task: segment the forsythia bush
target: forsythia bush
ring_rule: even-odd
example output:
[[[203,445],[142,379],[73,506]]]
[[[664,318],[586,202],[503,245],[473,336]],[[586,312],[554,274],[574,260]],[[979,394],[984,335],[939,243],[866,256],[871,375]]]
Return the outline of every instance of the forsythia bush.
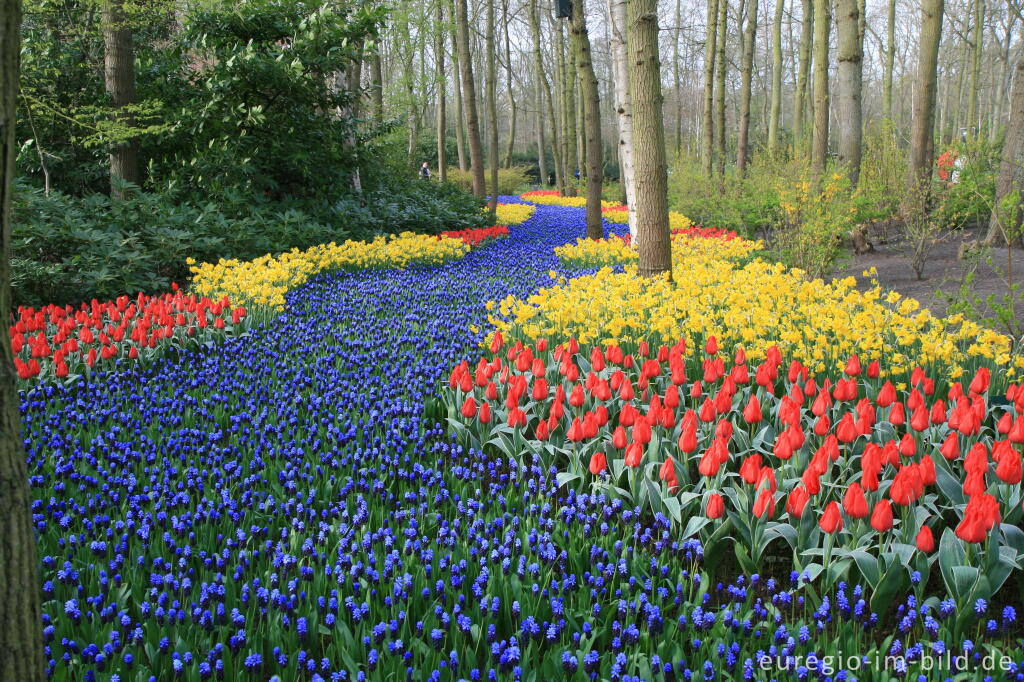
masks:
[[[535,206],[528,204],[498,204],[496,212],[497,216],[496,225],[511,226],[519,225],[530,218],[536,210]]]
[[[393,237],[379,237],[370,242],[349,240],[341,244],[332,243],[316,246],[304,251],[294,249],[276,257],[269,254],[251,261],[225,260],[199,265],[189,262],[193,275],[192,290],[198,294],[215,298],[227,295],[233,302],[283,309],[285,293],[299,286],[318,273],[337,270],[397,267],[412,265],[438,264],[460,258],[469,251],[470,246],[460,239],[403,233]]]
[[[878,286],[866,292],[858,291],[854,277],[828,282],[807,279],[801,271],[757,260],[739,268],[721,253],[674,251],[674,283],[665,279],[641,280],[631,264],[620,274],[607,267],[592,275],[576,278],[542,290],[526,300],[509,297],[491,307],[499,314],[490,321],[507,337],[522,339],[528,343],[544,337],[554,342],[575,337],[580,342],[612,344],[681,339],[694,344],[714,335],[725,348],[742,347],[756,360],[773,343],[817,373],[841,369],[849,356],[856,354],[865,361],[883,360],[890,377],[904,376],[917,366],[954,379],[977,365],[1001,366],[1011,378],[1022,365],[1021,357],[1011,358],[1011,339],[958,316],[940,318],[920,309],[917,300],[903,299],[895,292],[884,294]],[[724,251],[732,241],[718,245]]]

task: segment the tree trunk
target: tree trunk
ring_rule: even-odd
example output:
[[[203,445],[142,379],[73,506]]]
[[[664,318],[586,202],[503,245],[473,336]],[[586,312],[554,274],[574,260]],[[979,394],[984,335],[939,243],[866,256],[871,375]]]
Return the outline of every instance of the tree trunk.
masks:
[[[737,172],[740,177],[745,176],[748,156],[748,141],[750,122],[751,94],[751,86],[757,25],[758,0],[747,0],[747,11],[741,67],[741,81],[739,123],[737,149]]]
[[[1009,245],[1012,235],[1019,240],[1021,220],[1024,215],[1024,57],[1016,63],[1012,91],[1009,120],[1006,127],[1000,169],[997,183],[994,207],[990,220],[986,243],[991,244],[1001,241]],[[1014,192],[1018,193],[1012,207],[1007,205],[1013,199],[1008,197]]]
[[[682,35],[683,20],[682,15],[682,0],[676,0],[675,7],[675,29],[673,39],[673,74],[675,106],[675,127],[674,158],[678,161],[681,155],[683,130],[683,114],[682,91],[680,42]],[[619,26],[625,27],[624,21]]]
[[[0,679],[21,682],[41,682],[46,679],[43,646],[37,551],[31,512],[31,496],[28,484],[28,473],[20,425],[19,403],[10,337],[6,331],[0,335],[0,653]],[[17,149],[15,129],[19,66],[21,13],[20,0],[0,0],[0,319],[9,320],[11,316],[10,272],[12,183]]]
[[[783,62],[782,39],[782,21],[785,5],[785,0],[776,0],[773,22],[772,35],[772,75],[771,98],[767,144],[769,154],[773,156],[778,155],[778,147],[779,129],[781,120],[783,80],[782,76]]]
[[[350,66],[344,73],[344,88],[353,95],[350,105],[344,108],[342,115],[347,118],[352,126],[351,131],[345,138],[344,148],[355,156],[358,143],[355,125],[361,115],[361,94],[363,51],[364,44],[361,40],[356,44],[357,54]],[[362,193],[362,185],[360,167],[356,165],[351,174],[352,186],[357,195]]]
[[[454,92],[455,97],[454,101],[456,117],[456,147],[460,172],[466,172],[469,167],[466,150],[464,108],[464,93],[461,83],[461,61],[458,54],[455,36],[453,34],[453,47],[452,54],[453,60]]]
[[[931,178],[934,150],[934,121],[937,86],[937,68],[944,9],[944,0],[922,0],[921,7],[922,13],[919,46],[919,57],[917,86],[914,97],[914,116],[911,133],[910,166],[909,184],[913,187],[925,185]]]
[[[508,0],[503,0],[503,26],[504,48],[506,67],[506,86],[509,103],[510,115],[509,134],[505,157],[503,164],[504,168],[511,168],[513,160],[517,131],[517,123],[518,105],[514,93],[509,27],[510,14]]]
[[[610,38],[613,66],[615,100],[619,137],[619,154],[621,169],[620,178],[623,184],[628,211],[627,216],[631,239],[635,244],[636,236],[636,211],[633,151],[633,130],[626,34],[627,30],[627,10],[628,0],[609,0]]]
[[[794,146],[801,155],[807,152],[805,147],[807,119],[808,85],[810,77],[814,20],[814,0],[802,0],[803,13],[801,27],[798,63],[798,71],[794,102]]]
[[[477,110],[477,99],[470,47],[467,0],[455,0],[456,8],[456,33],[462,84],[464,95],[463,100],[467,122],[473,193],[482,198],[486,195],[483,154],[479,120]]]
[[[886,32],[887,31],[883,65],[883,107],[885,119],[893,122],[893,80],[895,57],[895,33],[896,11],[896,0],[888,0]]]
[[[436,131],[437,142],[438,172],[440,182],[447,182],[446,131],[446,107],[447,81],[445,69],[445,33],[444,6],[447,0],[436,0],[436,26],[435,45],[437,74]]]
[[[815,0],[814,17],[814,121],[812,142],[811,165],[812,185],[818,187],[824,175],[827,160],[829,136],[829,39],[831,24],[831,0]]]
[[[573,0],[572,5],[571,30],[572,41],[580,87],[580,93],[584,111],[584,122],[586,141],[586,214],[587,236],[592,239],[600,239],[604,237],[602,218],[601,192],[603,179],[603,157],[600,110],[600,101],[597,78],[593,67],[590,42],[586,22],[584,0]]]
[[[115,121],[122,126],[135,127],[134,117],[126,108],[135,103],[135,79],[133,37],[124,12],[123,0],[105,0],[102,5],[102,17],[104,44],[104,77],[106,90],[111,99]],[[141,173],[138,155],[138,140],[134,137],[113,147],[109,153],[111,197],[115,199],[125,199],[130,193],[123,184],[130,183],[138,187],[141,183]]]
[[[497,109],[497,59],[495,35],[496,27],[496,0],[487,0],[486,33],[485,39],[487,64],[486,73],[486,100],[489,130],[488,153],[488,165],[490,172],[490,192],[489,211],[496,216],[498,196],[499,164],[499,139]]]
[[[628,45],[630,92],[633,114],[635,181],[635,193],[637,208],[637,246],[639,254],[638,273],[647,277],[667,273],[671,279],[671,246],[668,218],[667,193],[667,166],[665,154],[657,11],[657,0],[629,0],[627,37]]]
[[[716,172],[719,177],[724,177],[726,158],[726,139],[725,134],[726,112],[725,105],[726,65],[726,46],[729,0],[719,0],[719,13],[717,25],[718,31],[716,42],[717,53],[716,62],[716,122],[715,129],[716,157]]]
[[[708,177],[712,176],[715,147],[714,96],[714,86],[716,67],[715,61],[717,54],[717,25],[720,0],[708,0],[707,21],[707,28],[705,41],[704,82],[704,100],[702,162],[704,174]]]
[[[562,79],[563,115],[566,122],[565,132],[563,136],[565,168],[563,170],[570,196],[577,196],[578,182],[575,176],[575,171],[579,169],[579,149],[576,100],[575,91],[576,74],[572,56],[566,56],[566,39],[560,23],[559,28],[560,67]]]
[[[862,151],[862,85],[863,47],[860,41],[860,25],[859,0],[838,0],[837,11],[837,29],[839,42],[837,79],[838,85],[839,162],[844,166],[853,187],[858,184]]]
[[[529,21],[532,38],[532,43],[534,74],[534,95],[536,103],[535,125],[536,129],[536,140],[538,152],[538,163],[540,178],[540,184],[543,186],[548,184],[548,176],[546,164],[546,143],[544,127],[544,90],[546,82],[546,78],[543,67],[543,60],[541,51],[539,14],[537,7],[537,0],[529,0]]]
[[[967,126],[973,140],[980,132],[980,127],[978,111],[982,55],[983,49],[985,10],[985,0],[974,0],[974,21],[972,43],[972,53],[971,76],[967,116]]]
[[[382,67],[381,58],[378,47],[371,56],[370,63],[371,81],[370,92],[373,111],[374,122],[378,124],[382,123],[384,116]]]

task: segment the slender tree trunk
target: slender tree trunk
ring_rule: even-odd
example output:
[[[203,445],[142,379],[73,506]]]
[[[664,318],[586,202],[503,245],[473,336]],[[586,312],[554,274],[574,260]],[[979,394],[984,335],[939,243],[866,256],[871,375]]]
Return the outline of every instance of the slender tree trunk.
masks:
[[[814,22],[814,121],[812,143],[811,165],[812,185],[819,187],[826,167],[829,138],[829,118],[830,114],[829,97],[829,40],[831,24],[831,0],[815,0]]]
[[[546,143],[544,127],[544,90],[546,82],[546,78],[543,67],[540,38],[540,24],[537,6],[537,0],[529,0],[529,21],[532,38],[532,43],[534,74],[534,96],[536,104],[535,124],[536,130],[536,140],[538,152],[538,163],[541,185],[548,185],[548,176],[546,164]]]
[[[345,137],[344,148],[355,156],[358,144],[355,122],[359,120],[361,113],[361,94],[363,51],[364,41],[359,41],[356,46],[358,54],[344,74],[344,87],[352,96],[351,104],[344,108],[341,113],[344,117],[348,118],[352,125],[351,132]],[[361,195],[363,190],[362,185],[360,168],[357,164],[351,172],[351,180],[353,189],[357,195]]]
[[[922,11],[917,86],[914,98],[914,116],[911,134],[910,163],[910,172],[909,183],[913,186],[925,185],[931,177],[934,151],[934,124],[937,87],[937,69],[944,10],[944,0],[922,0],[921,7]]]
[[[133,36],[126,17],[122,0],[105,0],[102,5],[102,18],[104,42],[104,77],[106,90],[111,99],[115,120],[122,126],[134,127],[134,117],[127,108],[135,103],[135,78]],[[129,194],[123,183],[130,183],[136,186],[141,185],[141,171],[138,154],[138,141],[135,137],[113,147],[109,155],[111,190],[111,198],[124,200]]]
[[[438,173],[440,182],[447,182],[446,109],[447,81],[445,67],[445,41],[446,27],[444,15],[444,7],[447,0],[437,0],[435,9],[436,15],[435,55],[437,70],[436,133],[437,141]]]
[[[628,45],[630,92],[633,116],[635,179],[635,193],[637,208],[637,244],[639,255],[638,271],[641,276],[653,276],[665,273],[671,278],[671,246],[668,218],[667,193],[667,171],[662,110],[661,73],[658,36],[657,0],[629,0],[627,37]]]
[[[374,51],[370,58],[370,91],[374,122],[378,124],[382,123],[384,118],[382,68],[381,57],[378,46]]]
[[[990,220],[986,242],[991,245],[1000,242],[1009,244],[1012,235],[1019,240],[1021,220],[1024,215],[1024,57],[1017,61],[1013,83],[1009,119],[1006,129],[999,175],[997,183],[994,207]],[[1012,207],[1005,205],[1013,201],[1009,196],[1014,192],[1018,193]]]
[[[683,22],[682,13],[682,0],[676,0],[675,7],[675,29],[673,39],[673,72],[675,107],[675,129],[674,156],[677,160],[681,157],[683,130],[683,114],[682,91],[680,46]],[[621,22],[621,26],[625,27],[625,22]]]
[[[418,144],[420,125],[415,73],[415,44],[410,33],[410,19],[408,9],[400,14],[396,23],[402,49],[402,84],[405,91],[406,105],[409,113],[408,118],[407,161],[410,168],[416,168],[419,160],[415,158]]]
[[[453,34],[453,51],[452,49],[454,84],[456,123],[455,127],[457,156],[460,171],[464,173],[469,169],[468,158],[466,151],[464,107],[465,94],[461,84],[461,62],[458,53],[455,36]]]
[[[10,336],[7,332],[0,334],[0,679],[21,682],[41,682],[46,679],[43,646],[37,551],[32,518],[28,473],[20,425],[19,402]],[[0,0],[0,319],[9,320],[11,316],[10,261],[12,234],[11,215],[12,187],[17,149],[15,130],[19,67],[21,11],[20,0]]]
[[[554,94],[543,68],[540,72],[545,92],[545,99],[552,124],[552,153],[556,187],[562,196],[566,196],[568,191],[567,186],[564,136],[566,136],[564,113],[562,102],[560,71],[557,66],[558,60],[556,55],[555,64],[555,80],[556,88]],[[536,5],[537,0],[530,0]]]
[[[794,103],[794,147],[801,155],[807,152],[805,145],[808,107],[807,106],[811,64],[814,20],[814,0],[802,0],[802,7],[803,11],[798,60],[798,72]]]
[[[893,79],[895,60],[895,33],[896,11],[896,0],[888,0],[887,11],[886,38],[886,45],[883,64],[883,105],[884,115],[887,121],[893,121]]]
[[[477,99],[470,47],[467,0],[455,0],[456,10],[457,43],[458,47],[462,86],[464,93],[463,99],[467,121],[472,179],[473,193],[483,198],[486,194],[483,154],[479,120],[477,110]]]
[[[627,218],[631,237],[635,244],[636,234],[636,215],[635,186],[633,152],[634,148],[632,115],[627,48],[627,10],[628,0],[609,0],[610,38],[613,66],[614,87],[619,139],[620,176],[623,183],[628,211]]]
[[[770,155],[774,156],[778,154],[778,143],[782,106],[782,92],[783,80],[782,76],[783,64],[782,37],[782,21],[785,5],[785,0],[776,0],[773,19],[772,36],[772,83],[767,146]]]
[[[729,0],[719,0],[718,33],[716,44],[717,49],[716,66],[716,124],[715,129],[716,157],[716,172],[719,177],[724,177],[726,158],[726,138],[725,134],[726,110],[725,86],[726,82],[726,46]]]
[[[486,75],[486,99],[489,131],[488,154],[488,165],[490,172],[490,195],[489,210],[496,216],[496,210],[498,198],[499,162],[499,139],[497,109],[497,75],[496,30],[496,0],[487,0],[486,33],[485,39],[487,64]]]
[[[566,54],[567,41],[560,23],[559,27],[562,83],[563,105],[566,128],[564,137],[565,151],[564,161],[566,165],[564,172],[570,196],[576,196],[579,182],[575,177],[575,171],[580,169],[579,159],[580,147],[578,136],[578,131],[576,97],[576,78],[574,56]]]
[[[503,0],[502,24],[503,28],[504,48],[506,67],[506,86],[509,103],[510,113],[509,136],[503,165],[506,169],[512,167],[517,131],[517,124],[518,104],[514,94],[510,39],[509,30],[510,13],[508,0]]]
[[[974,0],[974,21],[972,41],[972,53],[971,76],[968,107],[967,112],[967,124],[972,140],[980,133],[980,125],[978,112],[982,56],[983,50],[985,11],[985,0]]]
[[[748,141],[750,122],[751,96],[751,87],[757,26],[758,0],[747,0],[747,11],[741,67],[741,81],[739,123],[737,149],[737,172],[740,177],[745,176],[749,149]]]
[[[863,59],[860,28],[859,0],[838,0],[837,10],[838,14],[837,29],[839,42],[837,79],[838,83],[839,162],[844,166],[852,186],[856,186],[859,180],[862,150],[862,73]]]
[[[704,174],[710,178],[714,167],[715,139],[715,122],[714,117],[715,101],[714,97],[717,49],[717,25],[720,0],[708,0],[707,25],[705,44],[704,77],[704,91],[703,130],[702,162]]]
[[[579,81],[581,99],[584,110],[584,123],[586,139],[586,167],[587,171],[586,186],[586,220],[588,237],[594,239],[603,239],[601,192],[603,179],[603,157],[600,110],[600,101],[597,78],[593,67],[590,42],[586,22],[584,0],[573,0],[572,5],[571,30],[573,48]]]

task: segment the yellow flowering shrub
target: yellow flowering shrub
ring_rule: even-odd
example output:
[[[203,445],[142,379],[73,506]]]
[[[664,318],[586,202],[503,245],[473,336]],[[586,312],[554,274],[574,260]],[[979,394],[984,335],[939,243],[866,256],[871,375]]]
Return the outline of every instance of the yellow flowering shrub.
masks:
[[[690,231],[680,231],[672,235],[673,261],[687,257],[700,257],[706,259],[723,259],[729,261],[740,260],[763,248],[762,242],[737,238],[720,238],[720,231],[695,229]],[[563,262],[580,267],[612,266],[637,261],[638,255],[637,250],[624,239],[615,237],[604,240],[592,240],[581,238],[577,242],[554,248],[555,253]]]
[[[368,242],[348,240],[341,244],[332,243],[319,245],[303,251],[295,249],[277,256],[267,255],[250,261],[228,260],[197,265],[190,259],[188,263],[193,276],[192,292],[214,298],[227,295],[233,303],[284,309],[284,295],[320,272],[437,264],[461,258],[471,249],[463,240],[404,232],[398,236],[380,237]]]
[[[669,225],[671,230],[684,230],[693,226],[693,222],[687,216],[675,211],[669,211]],[[603,212],[603,217],[609,222],[620,224],[628,224],[628,210],[617,206]]]
[[[497,217],[496,224],[506,226],[513,226],[521,224],[530,218],[536,210],[536,206],[529,204],[498,204],[496,210]]]
[[[958,316],[939,318],[920,308],[916,300],[902,299],[898,293],[883,293],[878,286],[861,293],[853,277],[827,282],[806,279],[803,272],[757,259],[739,268],[724,255],[678,249],[673,252],[673,282],[666,278],[640,279],[633,264],[617,275],[607,266],[595,274],[559,282],[524,300],[510,297],[495,305],[491,323],[506,336],[530,341],[544,337],[556,343],[574,336],[580,343],[634,344],[642,340],[666,344],[682,338],[692,345],[714,335],[723,349],[744,348],[751,359],[761,360],[769,346],[777,343],[787,358],[799,360],[816,372],[842,371],[849,356],[856,353],[864,363],[878,360],[887,376],[902,376],[918,366],[953,379],[979,365],[1007,368],[1007,376],[1013,376],[1021,358],[1013,358],[1011,339]]]

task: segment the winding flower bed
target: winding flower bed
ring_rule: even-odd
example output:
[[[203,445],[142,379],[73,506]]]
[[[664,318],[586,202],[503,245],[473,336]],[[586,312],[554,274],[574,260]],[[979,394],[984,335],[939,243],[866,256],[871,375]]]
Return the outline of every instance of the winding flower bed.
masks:
[[[742,239],[734,232],[714,229],[689,227],[672,231],[673,259],[700,257],[706,259],[721,259],[732,261],[747,258],[763,248],[761,242]],[[574,243],[555,248],[555,252],[562,262],[568,265],[587,268],[619,265],[636,262],[638,258],[637,250],[631,246],[629,234],[612,236],[603,240],[593,240],[581,238]]]
[[[535,206],[528,204],[504,203],[498,203],[496,210],[497,225],[502,225],[507,227],[521,224],[529,219],[535,213]]]

